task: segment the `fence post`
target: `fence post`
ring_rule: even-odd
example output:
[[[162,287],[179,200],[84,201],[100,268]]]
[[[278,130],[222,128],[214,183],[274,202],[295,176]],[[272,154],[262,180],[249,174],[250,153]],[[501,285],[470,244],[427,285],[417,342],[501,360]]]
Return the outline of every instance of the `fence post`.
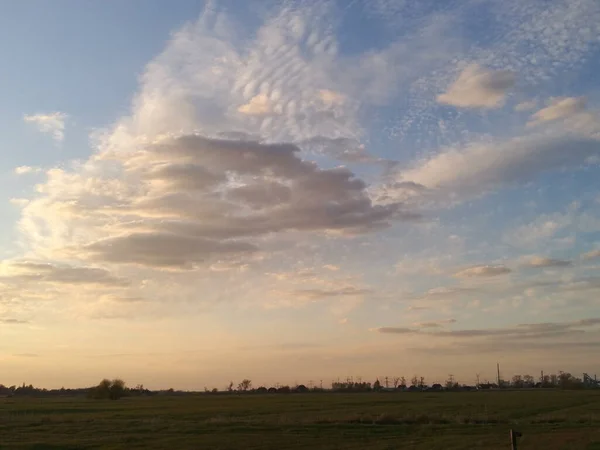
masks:
[[[517,439],[522,436],[522,433],[512,429],[510,430],[511,448],[513,450],[517,450]]]

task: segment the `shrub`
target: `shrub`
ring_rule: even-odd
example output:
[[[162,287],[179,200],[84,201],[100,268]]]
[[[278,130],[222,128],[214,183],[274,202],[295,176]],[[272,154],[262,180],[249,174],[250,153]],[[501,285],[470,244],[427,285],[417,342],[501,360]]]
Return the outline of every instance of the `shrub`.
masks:
[[[125,382],[120,379],[115,379],[111,381],[107,379],[103,379],[96,387],[90,389],[89,393],[89,397],[95,399],[107,399],[116,400],[123,397],[127,394],[127,390],[125,386]]]

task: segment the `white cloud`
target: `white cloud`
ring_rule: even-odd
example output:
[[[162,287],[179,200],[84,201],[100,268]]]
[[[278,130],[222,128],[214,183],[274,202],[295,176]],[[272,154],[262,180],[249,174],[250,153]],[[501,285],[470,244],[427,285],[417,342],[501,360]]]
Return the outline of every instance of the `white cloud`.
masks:
[[[14,173],[18,175],[28,174],[33,173],[37,173],[41,172],[42,169],[38,167],[26,166],[19,166],[14,169]]]
[[[505,266],[501,265],[483,265],[467,268],[455,273],[456,277],[464,278],[469,277],[492,277],[496,276],[505,275],[511,272],[511,269]]]
[[[531,100],[529,101],[524,101],[519,103],[514,107],[515,111],[519,112],[528,111],[534,109],[537,105],[537,101],[535,100]]]
[[[445,93],[438,95],[437,99],[440,103],[467,108],[497,108],[503,105],[505,96],[508,90],[514,86],[516,79],[514,72],[506,70],[497,70],[495,71],[484,68],[476,64],[471,64],[464,69],[456,80],[448,89]]]
[[[487,192],[503,187],[532,181],[542,173],[574,168],[593,163],[594,159],[600,156],[600,140],[591,134],[581,133],[557,133],[539,134],[513,138],[505,142],[491,143],[474,143],[465,147],[447,149],[409,168],[396,169],[395,181],[382,192],[391,199],[418,200],[431,198],[462,199],[481,195]]]
[[[31,115],[24,115],[24,122],[36,124],[40,132],[50,134],[55,141],[61,143],[64,139],[65,122],[69,116],[65,113],[59,112],[54,112],[50,113],[42,113]]]
[[[566,211],[540,215],[533,220],[527,222],[512,229],[505,231],[503,241],[514,247],[521,248],[534,248],[538,247],[543,251],[550,246],[554,248],[569,248],[575,243],[574,236],[578,233],[594,233],[600,231],[600,218],[599,218],[587,211],[580,211],[576,204],[571,204]]]
[[[548,102],[548,106],[533,114],[531,120],[527,125],[537,125],[545,122],[549,122],[575,115],[584,111],[586,107],[586,99],[583,97],[561,97],[552,99]]]

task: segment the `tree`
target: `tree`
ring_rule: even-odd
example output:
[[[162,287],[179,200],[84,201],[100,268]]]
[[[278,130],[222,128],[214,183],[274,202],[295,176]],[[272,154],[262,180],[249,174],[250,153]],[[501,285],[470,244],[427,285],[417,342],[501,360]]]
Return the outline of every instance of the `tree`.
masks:
[[[126,395],[126,391],[125,382],[120,379],[115,379],[111,381],[107,379],[103,379],[98,385],[90,390],[89,395],[91,398],[98,399],[107,399],[116,400]]]
[[[400,381],[400,377],[393,377],[393,384],[395,390],[398,386]]]
[[[413,376],[411,380],[411,386],[416,387],[418,386],[419,380],[417,377],[418,376]]]
[[[535,385],[535,381],[533,376],[529,375],[524,375],[523,378],[524,386],[530,388],[534,386]]]
[[[418,386],[420,389],[424,389],[426,386],[424,377],[420,377],[418,384]]]
[[[404,389],[405,387],[406,389],[406,380],[404,376],[403,375],[400,379],[400,388]]]
[[[126,395],[125,394],[126,390],[124,381],[120,379],[115,379],[111,382],[110,391],[110,399],[115,400],[121,398]]]
[[[242,391],[245,392],[249,390],[251,388],[252,384],[251,380],[247,379],[243,379],[238,385],[238,391]]]
[[[453,375],[451,374],[450,374],[445,382],[445,388],[449,390],[455,389],[458,385],[455,380]]]
[[[381,389],[381,384],[379,380],[380,379],[376,379],[376,380],[373,385],[373,390],[376,391],[380,391]]]
[[[228,392],[232,392],[233,391],[233,387],[234,385],[233,381],[230,381],[230,382],[226,388],[226,389]]]
[[[514,375],[512,378],[511,383],[512,387],[517,388],[522,388],[524,384],[524,383],[523,379],[521,375]]]

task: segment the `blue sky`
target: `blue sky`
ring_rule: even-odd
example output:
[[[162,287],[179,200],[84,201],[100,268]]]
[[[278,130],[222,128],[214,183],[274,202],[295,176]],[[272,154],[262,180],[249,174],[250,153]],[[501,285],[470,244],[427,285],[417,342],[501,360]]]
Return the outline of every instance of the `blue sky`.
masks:
[[[26,376],[41,385],[87,384],[102,376],[121,376],[134,384],[195,388],[242,376],[266,383],[341,376],[421,375],[441,381],[449,371],[469,382],[475,372],[492,378],[496,360],[513,373],[565,370],[594,372],[589,362],[600,336],[600,241],[600,97],[596,75],[600,67],[600,5],[594,0],[562,1],[316,1],[306,2],[182,1],[170,6],[158,1],[102,2],[6,2],[0,22],[1,79],[0,142],[0,359],[13,383]]]

